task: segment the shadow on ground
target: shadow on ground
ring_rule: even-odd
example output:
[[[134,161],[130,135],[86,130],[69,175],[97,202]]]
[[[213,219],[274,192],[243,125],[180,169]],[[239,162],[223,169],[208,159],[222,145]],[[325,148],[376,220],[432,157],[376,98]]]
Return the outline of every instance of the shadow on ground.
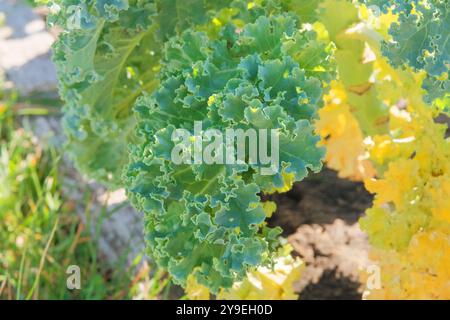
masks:
[[[296,289],[300,294],[300,299],[361,299],[362,287],[359,281],[360,272],[369,265],[367,236],[359,229],[358,220],[371,205],[372,197],[365,189],[362,183],[338,178],[334,171],[325,169],[320,173],[312,176],[299,183],[295,184],[292,190],[284,194],[276,194],[266,198],[277,202],[278,210],[269,221],[271,227],[280,226],[284,230],[283,234],[294,248],[294,254],[302,258],[306,265],[301,279],[297,285]]]

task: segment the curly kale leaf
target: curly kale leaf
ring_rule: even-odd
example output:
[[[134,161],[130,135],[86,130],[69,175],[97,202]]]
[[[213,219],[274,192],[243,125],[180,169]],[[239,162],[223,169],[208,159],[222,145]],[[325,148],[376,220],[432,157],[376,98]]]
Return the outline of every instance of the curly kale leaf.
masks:
[[[63,31],[54,47],[54,61],[57,66],[61,96],[65,102],[63,124],[68,137],[68,150],[78,169],[92,178],[113,187],[120,186],[121,173],[128,159],[127,144],[132,140],[135,121],[132,111],[136,98],[144,91],[153,91],[158,85],[157,74],[164,40],[186,26],[204,23],[208,20],[210,10],[223,7],[226,1],[213,5],[204,0],[145,1],[141,0],[99,0],[93,1],[55,0],[49,4],[53,13],[49,18],[49,23],[62,27]]]
[[[194,274],[198,281],[215,292],[220,288],[230,287],[234,281],[241,279],[249,269],[269,263],[279,230],[268,228],[264,222],[266,216],[259,195],[283,184],[285,175],[293,176],[295,181],[301,181],[310,171],[320,171],[324,150],[317,147],[318,137],[314,135],[312,122],[320,105],[324,86],[334,72],[330,48],[317,41],[313,32],[300,29],[297,19],[287,14],[261,17],[239,29],[229,23],[222,29],[220,37],[212,39],[205,33],[189,30],[169,40],[164,50],[159,88],[152,93],[141,95],[135,107],[138,120],[137,135],[138,142],[130,145],[131,157],[125,177],[129,197],[137,208],[145,212],[145,230],[149,249],[157,262],[168,269],[177,283],[185,285],[188,275]],[[177,144],[171,138],[176,129],[184,129],[192,135],[184,150],[189,156],[198,145],[207,148],[210,142],[195,129],[195,122],[200,123],[203,131],[213,129],[224,135],[227,129],[263,129],[274,130],[279,139],[279,170],[273,175],[261,174],[265,164],[260,161],[250,161],[248,144],[241,163],[222,164],[219,160],[210,164],[199,162],[176,164],[172,159],[172,153]],[[218,150],[228,151],[219,139]],[[265,147],[271,149],[267,140]]]
[[[51,3],[53,14],[49,19],[49,24],[57,24],[64,29],[54,47],[54,61],[57,66],[61,96],[65,101],[63,122],[68,140],[68,150],[80,171],[100,181],[113,186],[119,185],[122,170],[127,161],[126,147],[135,123],[131,109],[136,99],[143,90],[152,90],[158,83],[155,76],[159,61],[159,53],[161,45],[157,44],[154,36],[156,27],[150,19],[156,14],[155,7],[151,2],[137,0],[133,1],[118,0],[78,1],[61,0]]]
[[[370,0],[365,2],[370,5],[375,5],[384,11],[391,10],[398,15],[398,21],[392,24],[389,32],[392,37],[392,41],[383,43],[383,52],[389,59],[394,66],[400,66],[407,64],[417,71],[424,70],[427,74],[427,78],[424,82],[423,87],[427,92],[426,101],[431,102],[448,94],[450,86],[449,72],[450,58],[450,43],[449,39],[450,35],[448,31],[450,28],[450,1],[446,0],[433,0],[429,1],[409,0]]]

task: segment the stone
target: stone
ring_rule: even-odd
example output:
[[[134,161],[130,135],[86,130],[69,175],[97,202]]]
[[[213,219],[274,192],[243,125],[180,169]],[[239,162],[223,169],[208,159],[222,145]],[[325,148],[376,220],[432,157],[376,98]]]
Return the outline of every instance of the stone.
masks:
[[[51,47],[55,40],[54,36],[46,30],[46,26],[44,20],[29,7],[17,0],[0,0],[0,10],[3,14],[5,22],[0,29],[0,67],[4,72],[6,76],[6,82],[7,88],[16,88],[23,97],[38,92],[54,92],[57,88],[57,81],[56,70],[51,60]]]

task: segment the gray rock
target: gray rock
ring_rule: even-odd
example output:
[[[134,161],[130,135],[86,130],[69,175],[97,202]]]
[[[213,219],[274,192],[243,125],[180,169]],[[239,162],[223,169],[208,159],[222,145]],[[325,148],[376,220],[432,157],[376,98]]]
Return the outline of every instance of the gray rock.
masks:
[[[142,215],[134,210],[129,204],[123,189],[110,191],[98,184],[83,177],[72,165],[72,161],[64,156],[60,169],[63,179],[62,184],[65,198],[70,200],[75,204],[76,210],[84,224],[89,227],[92,238],[96,240],[100,256],[107,262],[113,265],[119,261],[125,261],[126,265],[131,265],[136,256],[144,252],[145,245],[143,233],[143,222]],[[41,116],[39,117],[26,117],[22,119],[24,127],[29,127],[40,142],[53,145],[64,153],[64,138],[59,117]]]
[[[55,39],[46,29],[45,22],[31,8],[16,0],[0,0],[0,12],[2,12],[5,18],[5,25],[0,28],[0,68],[5,71],[8,86],[16,88],[23,95],[29,95],[36,92],[51,92],[56,90],[57,86],[57,79],[55,67],[51,61],[51,46]]]

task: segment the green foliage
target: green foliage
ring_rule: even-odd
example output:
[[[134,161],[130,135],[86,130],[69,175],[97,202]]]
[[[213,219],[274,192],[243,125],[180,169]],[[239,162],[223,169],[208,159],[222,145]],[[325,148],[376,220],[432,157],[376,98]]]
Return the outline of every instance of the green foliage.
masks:
[[[164,41],[178,30],[182,30],[189,25],[207,22],[209,9],[218,9],[228,2],[224,1],[213,5],[209,1],[201,0],[146,1],[140,0],[108,0],[88,1],[56,0],[49,3],[52,13],[48,21],[50,25],[57,25],[65,29],[54,47],[54,61],[58,70],[61,97],[65,102],[64,127],[68,137],[68,149],[79,170],[111,187],[120,187],[120,176],[128,157],[126,152],[117,152],[117,150],[126,150],[127,143],[133,139],[134,120],[131,110],[136,98],[144,91],[151,91],[158,86],[156,75],[159,69],[160,52]]]
[[[169,271],[177,283],[184,285],[189,275],[194,274],[197,281],[215,292],[242,278],[250,269],[270,263],[279,231],[268,228],[265,223],[266,214],[260,195],[284,188],[286,181],[300,181],[311,171],[320,171],[323,150],[317,147],[313,123],[328,82],[334,78],[334,58],[337,65],[339,79],[345,88],[347,102],[367,136],[388,132],[388,107],[379,101],[377,89],[373,84],[374,62],[370,60],[370,47],[374,42],[377,49],[381,37],[361,24],[358,8],[352,0],[234,0],[218,1],[196,0],[55,0],[48,2],[52,12],[48,22],[64,29],[54,48],[54,60],[58,69],[61,96],[65,100],[64,125],[68,138],[68,149],[80,171],[112,187],[126,186],[130,199],[137,208],[145,212],[147,242],[155,260]],[[423,84],[428,93],[427,99],[444,111],[449,111],[449,83],[448,0],[363,0],[359,2],[380,7],[385,12],[391,10],[398,15],[398,21],[390,27],[390,40],[382,45],[383,52],[395,67],[410,66],[413,70],[426,72],[427,76]],[[174,164],[170,156],[176,144],[170,139],[175,130],[182,128],[192,133],[195,121],[201,122],[203,130],[214,129],[223,132],[229,129],[275,129],[279,138],[281,171],[271,176],[259,174],[263,164],[250,162],[248,150],[243,164]],[[393,217],[390,222],[393,231],[406,223],[408,234],[416,231],[409,220]],[[184,149],[189,151],[207,143],[201,136],[195,136]],[[405,245],[404,238],[393,236],[388,245],[395,247]],[[313,28],[324,28],[321,38],[328,38],[330,43],[319,42]],[[371,211],[371,216],[384,218],[383,211]]]
[[[157,14],[155,21],[159,27],[159,37],[164,41],[188,28],[195,26],[202,25],[210,23],[211,17],[216,12],[228,6],[233,0],[210,1],[206,0],[156,0]]]
[[[164,271],[155,268],[152,279],[148,279],[148,272],[136,275],[136,270],[139,265],[146,265],[145,257],[139,255],[131,265],[127,267],[125,253],[114,265],[109,265],[98,255],[98,242],[102,219],[111,214],[106,207],[101,208],[100,221],[95,221],[96,233],[92,235],[93,223],[88,213],[83,223],[77,212],[81,210],[89,211],[93,195],[88,191],[76,205],[68,196],[67,185],[63,193],[64,170],[60,168],[60,151],[43,141],[39,141],[26,129],[22,128],[20,122],[26,122],[18,117],[14,110],[16,97],[9,94],[0,97],[0,299],[123,299],[140,298],[153,299],[164,296],[170,285],[170,279]],[[65,270],[71,265],[76,265],[80,268],[81,290],[69,290],[66,283],[68,275]],[[138,288],[142,285],[149,287],[143,292]]]
[[[155,44],[155,35],[156,25],[152,25],[151,19],[155,12],[155,5],[146,1],[107,1],[59,1],[52,4],[52,8],[56,11],[49,19],[49,23],[62,26],[65,30],[54,47],[54,61],[58,69],[61,96],[65,102],[64,127],[68,137],[69,152],[73,157],[78,168],[90,176],[113,186],[117,186],[122,168],[127,160],[126,152],[117,152],[117,150],[125,150],[134,124],[131,107],[142,90],[151,90],[158,84],[155,78],[159,57],[159,45]]]
[[[374,61],[364,61],[367,44],[373,41],[373,32],[364,32],[360,27],[362,22],[359,16],[358,8],[353,4],[346,0],[323,0],[318,15],[319,21],[324,25],[331,40],[336,46],[335,57],[337,68],[339,81],[344,85],[347,102],[356,118],[363,132],[368,135],[382,134],[388,131],[388,109],[378,98],[377,88],[373,84],[372,79],[374,72]],[[340,11],[339,15],[335,14]]]
[[[151,94],[144,94],[136,103],[138,143],[131,147],[131,161],[125,176],[130,198],[137,208],[145,212],[147,241],[153,257],[173,275],[175,281],[183,285],[190,274],[194,273],[198,281],[215,292],[222,287],[230,287],[234,281],[241,279],[249,269],[269,262],[279,231],[267,228],[264,223],[266,215],[262,207],[259,194],[283,186],[283,174],[293,174],[296,181],[302,180],[310,170],[317,171],[321,169],[321,161],[324,151],[316,146],[318,139],[313,133],[312,121],[320,104],[324,84],[332,74],[331,48],[318,42],[313,31],[300,30],[295,16],[283,14],[268,17],[262,16],[252,23],[248,23],[239,32],[231,23],[224,27],[218,40],[210,39],[205,33],[189,30],[169,40],[165,47],[159,88]],[[274,175],[260,175],[261,163],[226,164],[174,164],[171,160],[171,152],[176,144],[170,139],[175,129],[183,128],[194,134],[194,121],[201,121],[203,130],[214,129],[224,132],[228,129],[276,129],[280,142],[280,161],[283,169]],[[198,135],[187,148],[191,150],[198,139],[205,144]]]
[[[318,14],[320,11],[320,6],[323,0],[285,0],[281,2],[282,6],[284,7],[286,11],[290,11],[296,14],[303,23],[312,23],[318,20]]]
[[[438,98],[444,97],[450,90],[449,68],[450,62],[450,43],[449,39],[450,19],[450,1],[446,0],[434,0],[428,1],[408,0],[410,1],[398,0],[383,1],[377,0],[364,1],[370,5],[378,5],[383,11],[391,10],[398,15],[398,21],[391,26],[390,33],[392,37],[392,41],[384,43],[383,52],[389,59],[394,66],[400,66],[407,64],[417,71],[424,70],[427,74],[427,78],[424,82],[423,87],[428,93],[426,100],[431,102]]]
[[[320,171],[323,150],[316,147],[318,139],[313,133],[312,121],[321,102],[323,86],[333,78],[332,45],[317,41],[314,31],[300,29],[301,23],[312,21],[318,4],[299,7],[298,0],[287,3],[272,0],[251,2],[241,0],[214,2],[202,0],[141,1],[109,0],[87,2],[83,1],[60,0],[49,3],[53,12],[49,19],[49,24],[62,26],[64,30],[54,48],[54,60],[58,69],[61,96],[65,100],[64,125],[68,138],[68,149],[79,169],[91,177],[113,187],[122,186],[121,173],[128,158],[127,145],[131,144],[131,162],[125,174],[125,181],[134,204],[146,213],[146,230],[150,249],[158,262],[168,269],[178,283],[184,284],[187,276],[194,271],[199,281],[215,291],[222,287],[228,287],[249,269],[270,261],[270,251],[276,244],[277,230],[270,230],[264,226],[265,215],[258,195],[284,185],[285,174],[299,182],[311,170]],[[176,128],[192,129],[194,121],[201,121],[204,129],[276,129],[279,137],[281,171],[271,177],[259,174],[262,163],[231,165],[175,165],[170,162],[170,151],[175,146],[169,137]],[[300,18],[279,13],[294,7]],[[145,92],[136,104],[137,123],[131,112],[135,99]]]

